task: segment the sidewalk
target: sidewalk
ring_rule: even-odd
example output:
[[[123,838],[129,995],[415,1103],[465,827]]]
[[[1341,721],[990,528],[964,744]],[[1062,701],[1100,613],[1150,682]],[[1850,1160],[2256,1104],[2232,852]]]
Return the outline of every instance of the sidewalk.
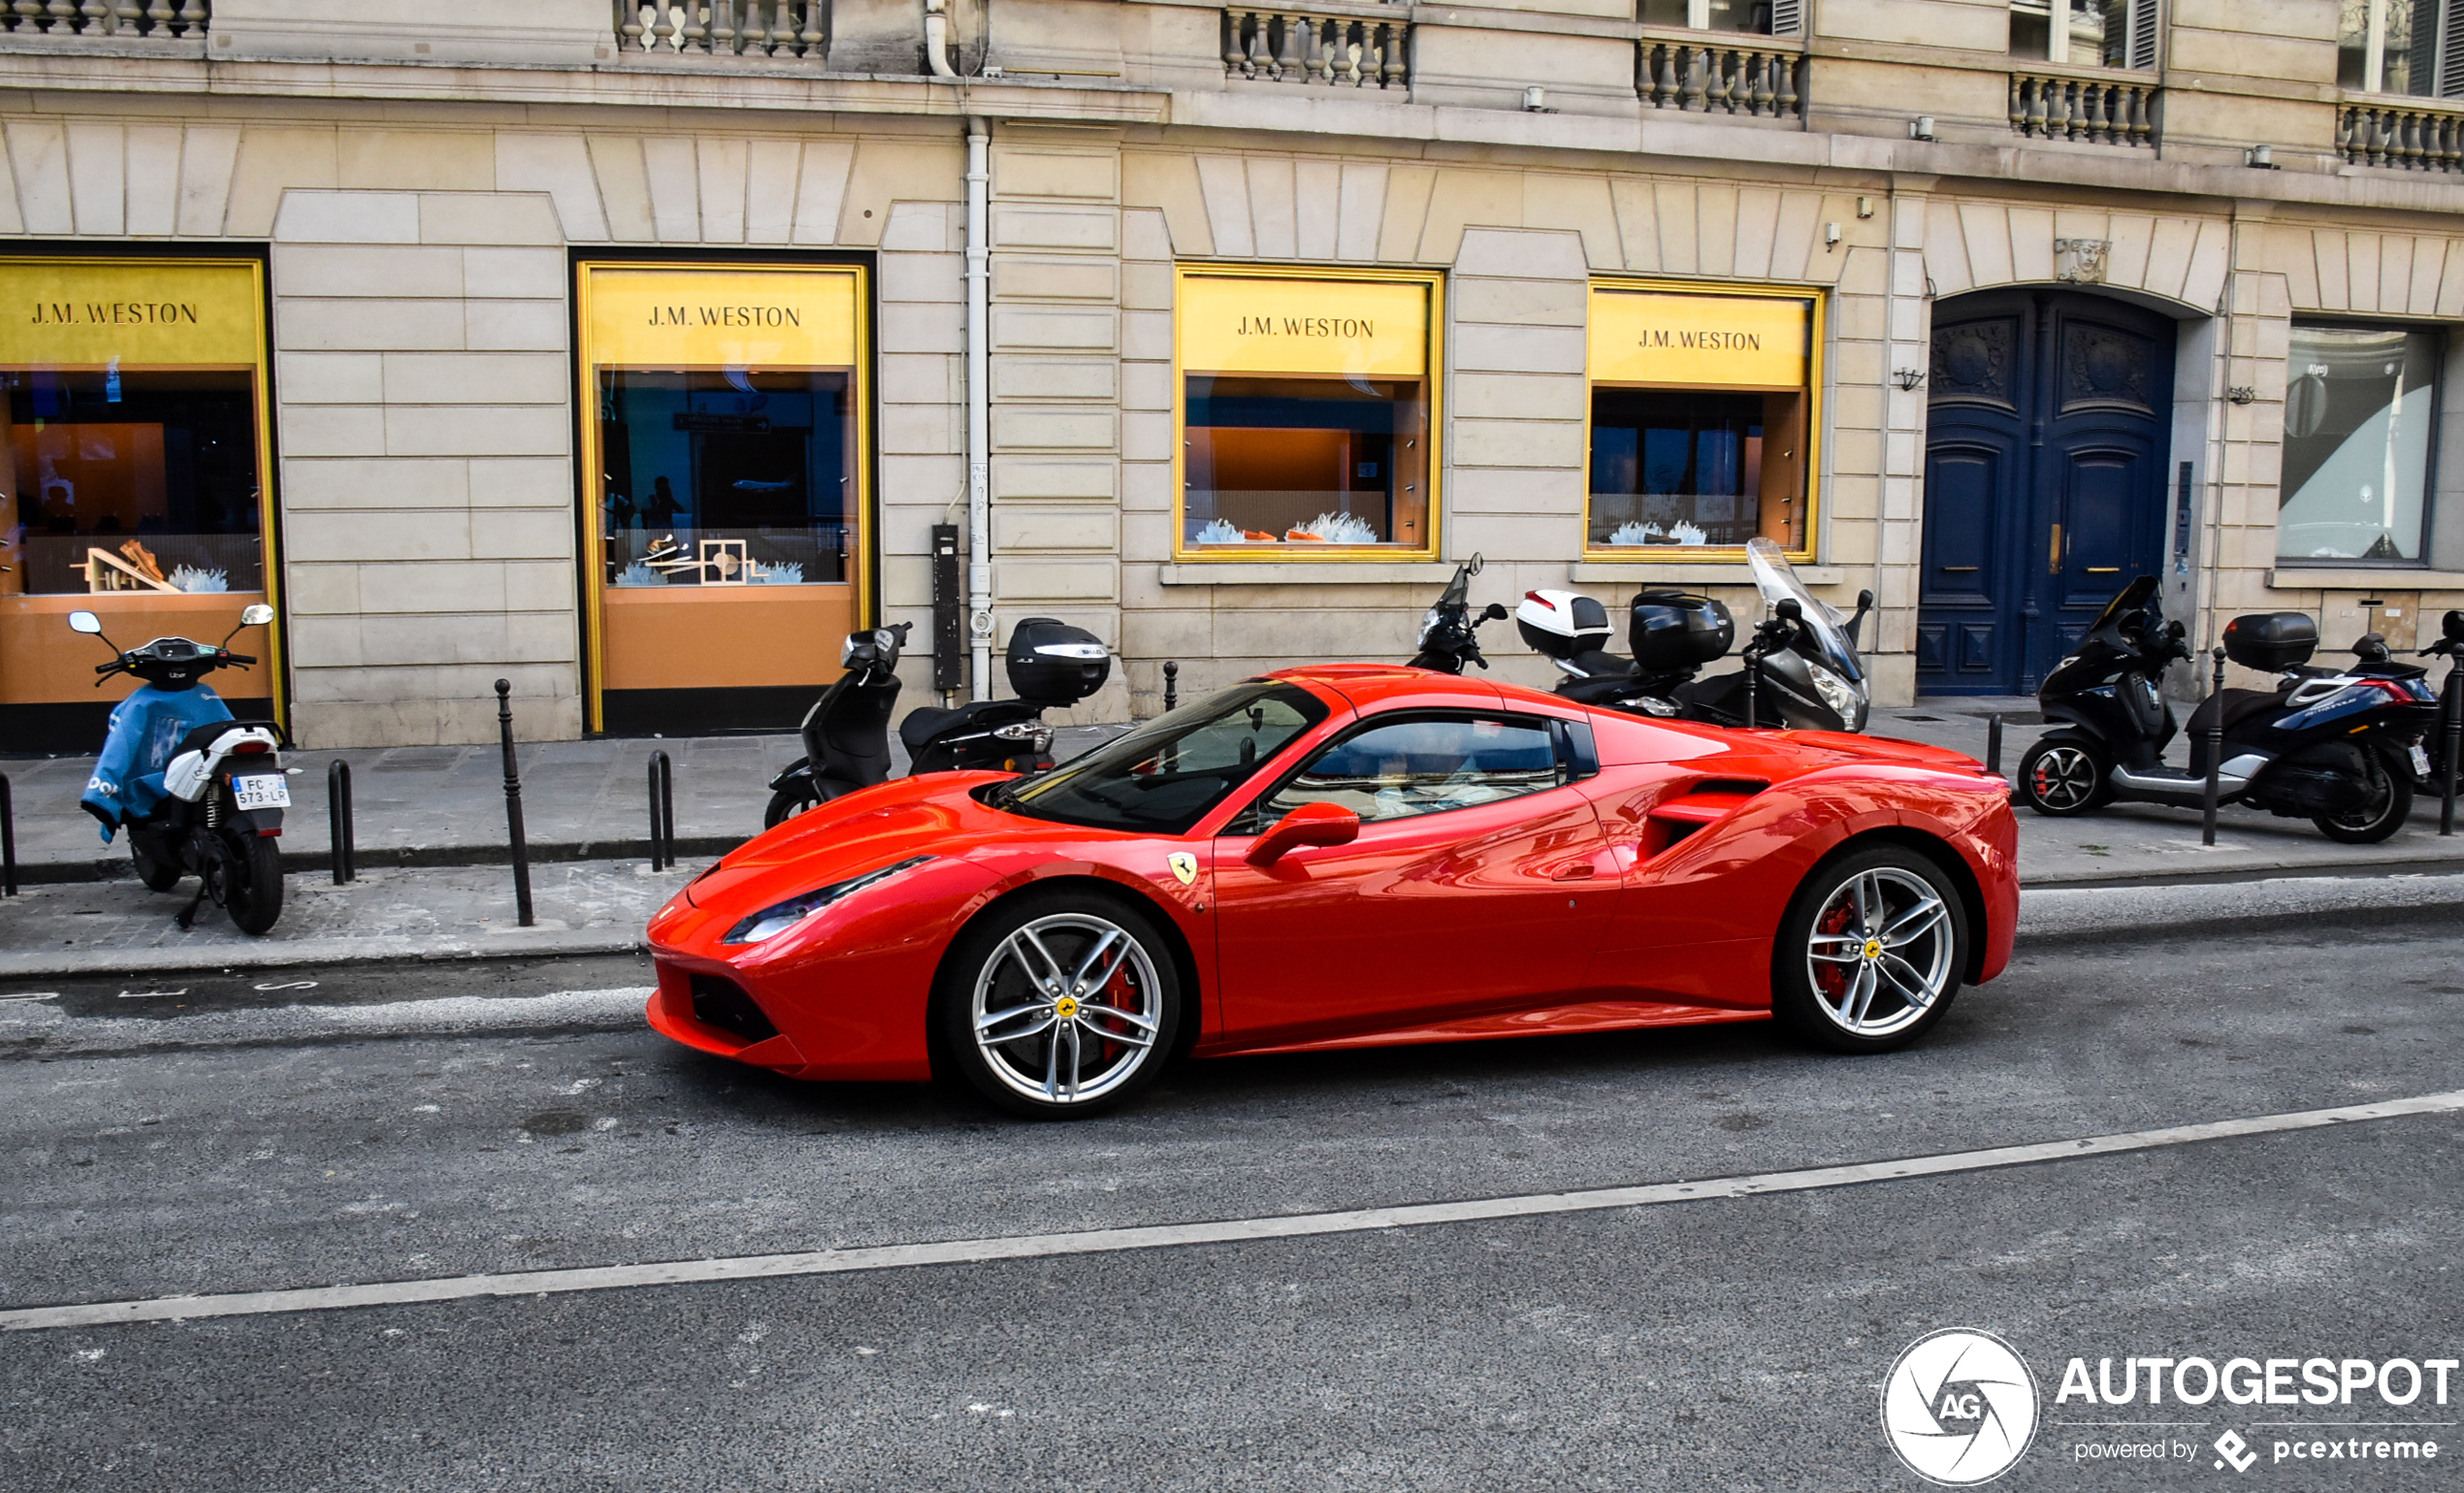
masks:
[[[495,747],[427,747],[353,754],[361,880],[338,889],[325,875],[324,753],[298,753],[285,849],[317,869],[294,869],[282,921],[268,937],[247,938],[211,908],[184,933],[171,920],[186,896],[147,893],[132,880],[124,848],[97,846],[92,821],[74,806],[89,765],[83,758],[12,763],[25,894],[0,903],[0,977],[209,967],[269,967],[359,959],[625,952],[637,947],[645,920],[698,865],[758,830],[769,777],[797,753],[792,735],[541,743],[521,748],[537,926],[518,929],[504,847],[501,755]],[[2202,847],[2198,813],[2135,804],[2066,822],[2020,811],[2022,879],[2034,890],[2148,881],[2464,871],[2464,834],[2442,840],[2430,800],[2397,835],[2379,846],[2339,846],[2303,822],[2232,807],[2221,813],[2218,846]],[[1877,712],[1871,730],[1984,756],[1990,714],[2007,715],[2003,765],[2010,770],[2039,732],[2033,700],[1959,699]],[[647,868],[644,763],[653,750],[666,750],[674,763],[680,868],[653,876]],[[1119,728],[1066,730],[1061,751],[1082,750]]]

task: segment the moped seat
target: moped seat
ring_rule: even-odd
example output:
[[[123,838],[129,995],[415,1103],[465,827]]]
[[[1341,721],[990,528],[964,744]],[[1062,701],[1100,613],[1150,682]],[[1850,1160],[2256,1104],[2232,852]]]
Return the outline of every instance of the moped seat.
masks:
[[[910,712],[899,725],[899,738],[912,757],[919,756],[934,739],[953,732],[989,729],[995,726],[1040,719],[1039,708],[1021,700],[974,700],[951,710],[924,705]]]
[[[2186,730],[2194,740],[2209,730],[2221,706],[2222,730],[2228,733],[2249,719],[2284,705],[2289,695],[2289,690],[2265,691],[2227,689],[2201,701],[2189,717]]]

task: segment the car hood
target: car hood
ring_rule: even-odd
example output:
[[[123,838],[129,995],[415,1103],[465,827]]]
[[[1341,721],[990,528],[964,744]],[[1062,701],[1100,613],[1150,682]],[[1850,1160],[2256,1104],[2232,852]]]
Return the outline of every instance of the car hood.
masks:
[[[958,857],[993,841],[1008,846],[1061,827],[988,808],[973,797],[974,790],[1013,775],[995,772],[950,772],[892,780],[832,800],[786,822],[729,852],[684,890],[692,906],[752,909],[921,855]],[[1066,833],[1078,838],[1104,832],[1068,827]]]

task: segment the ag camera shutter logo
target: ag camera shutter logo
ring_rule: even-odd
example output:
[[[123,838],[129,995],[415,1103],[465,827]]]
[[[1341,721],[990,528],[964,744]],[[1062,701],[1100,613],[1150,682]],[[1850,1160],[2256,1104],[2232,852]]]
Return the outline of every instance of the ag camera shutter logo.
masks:
[[[1886,1379],[1881,1397],[1881,1419],[1886,1438],[1903,1464],[1928,1481],[1950,1486],[1969,1486],[1994,1480],[2014,1466],[2028,1448],[2038,1424],[2040,1401],[2036,1381],[2017,1352],[1993,1334],[1956,1327],[1927,1335],[1904,1348]]]

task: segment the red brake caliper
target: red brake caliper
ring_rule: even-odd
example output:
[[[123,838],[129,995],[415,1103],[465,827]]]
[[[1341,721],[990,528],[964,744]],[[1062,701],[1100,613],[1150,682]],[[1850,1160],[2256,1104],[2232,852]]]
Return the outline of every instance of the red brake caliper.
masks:
[[[1849,977],[1845,966],[1826,960],[1816,960],[1814,967],[1815,980],[1824,996],[1835,1000],[1845,994]],[[1831,907],[1818,920],[1816,929],[1819,934],[1835,935],[1846,933],[1855,917],[1854,905],[1843,896]]]

